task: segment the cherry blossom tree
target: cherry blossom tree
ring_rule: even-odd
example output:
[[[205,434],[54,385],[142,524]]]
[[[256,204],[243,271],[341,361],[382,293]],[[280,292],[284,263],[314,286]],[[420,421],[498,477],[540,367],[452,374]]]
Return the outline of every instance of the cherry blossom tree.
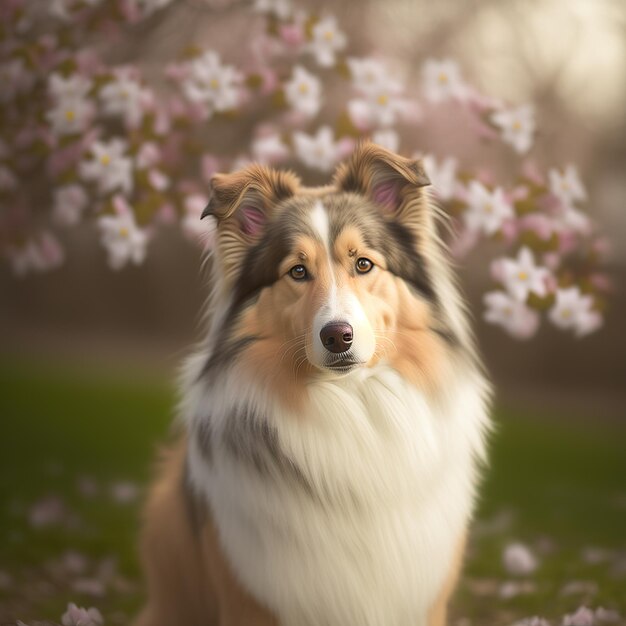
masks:
[[[259,0],[240,9],[255,14],[248,61],[234,63],[213,47],[187,49],[163,68],[161,80],[148,83],[136,65],[112,66],[90,46],[90,36],[103,30],[141,23],[167,8],[172,0],[53,0],[46,2],[7,0],[0,8],[4,28],[0,42],[0,250],[17,275],[48,271],[75,260],[65,256],[62,244],[68,230],[85,221],[96,229],[112,270],[145,262],[156,233],[164,224],[178,223],[183,232],[210,251],[213,240],[212,225],[199,219],[207,199],[208,181],[215,170],[231,171],[253,161],[326,173],[350,153],[359,139],[368,138],[392,150],[422,157],[433,186],[433,196],[450,219],[452,253],[461,257],[478,245],[507,255],[494,259],[489,270],[495,286],[484,295],[484,318],[520,340],[534,336],[543,318],[555,327],[582,337],[600,328],[608,281],[599,269],[607,246],[584,207],[588,196],[574,164],[558,164],[544,173],[528,161],[539,123],[532,103],[511,104],[488,97],[464,79],[461,67],[453,59],[424,59],[421,84],[410,89],[383,58],[355,56],[342,26],[333,15],[308,13],[288,0]],[[427,123],[428,111],[445,102],[468,115],[477,140],[506,144],[518,162],[513,182],[495,181],[461,163],[455,154],[423,154],[419,146],[404,146],[398,129]],[[205,139],[213,128],[236,125],[242,114],[261,121],[239,154]]]

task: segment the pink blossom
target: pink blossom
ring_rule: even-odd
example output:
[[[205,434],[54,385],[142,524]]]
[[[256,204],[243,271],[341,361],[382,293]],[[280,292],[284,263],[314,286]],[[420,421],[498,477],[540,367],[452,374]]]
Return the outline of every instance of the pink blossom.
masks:
[[[508,573],[517,576],[525,576],[531,574],[537,569],[538,565],[537,559],[527,546],[519,542],[507,545],[502,555],[503,563]]]
[[[111,487],[111,493],[116,503],[125,504],[135,501],[139,494],[138,486],[134,483],[127,481],[122,481],[113,484]]]
[[[0,191],[6,191],[11,190],[16,188],[17,184],[17,179],[11,170],[7,167],[0,165]]]
[[[170,203],[166,203],[158,210],[157,215],[158,218],[161,223],[169,225],[176,223],[176,211],[174,205]]]
[[[451,255],[455,258],[459,259],[465,256],[478,244],[479,234],[477,231],[468,228],[464,228],[458,232],[452,241],[449,247]]]
[[[593,286],[598,290],[604,292],[609,292],[614,289],[614,285],[612,280],[607,274],[595,272],[589,275],[589,279]]]
[[[621,617],[618,611],[606,609],[602,607],[598,607],[595,612],[595,618],[598,624],[608,624],[617,623],[621,621]]]
[[[152,167],[160,160],[160,151],[159,146],[154,142],[150,141],[143,144],[137,153],[135,160],[136,165],[138,169],[144,169]]]
[[[575,613],[566,615],[563,619],[562,626],[594,626],[594,615],[592,611],[585,606],[581,606]]]
[[[66,516],[67,512],[64,502],[58,496],[47,496],[31,506],[28,515],[28,520],[31,526],[37,529],[62,523]]]
[[[545,185],[545,177],[539,168],[536,162],[531,160],[525,160],[522,165],[522,172],[523,176],[536,185],[541,186]]]
[[[0,590],[9,590],[13,583],[13,580],[10,574],[3,570],[0,570]]]
[[[160,136],[167,134],[171,128],[171,120],[169,115],[167,111],[161,108],[160,108],[155,112],[154,125],[154,133]],[[191,107],[192,112],[196,108]]]
[[[65,612],[62,617],[62,622],[63,626],[101,626],[104,622],[102,615],[97,609],[93,608],[85,609],[73,603],[69,603]]]
[[[170,184],[170,178],[161,171],[153,167],[148,173],[148,178],[149,182],[155,190],[159,191],[163,191],[168,188]]]
[[[540,239],[547,240],[551,237],[554,232],[558,230],[557,226],[552,219],[545,215],[538,213],[531,213],[521,217],[519,223],[521,230],[528,230],[534,232]]]
[[[94,578],[81,577],[73,581],[72,586],[73,591],[78,594],[91,596],[94,597],[103,597],[106,593],[106,588],[102,581]]]
[[[62,564],[66,571],[72,574],[82,574],[87,569],[88,563],[88,558],[83,554],[75,550],[68,550],[62,555],[61,560]]]
[[[560,593],[562,595],[595,595],[598,591],[598,587],[597,583],[590,581],[572,580],[567,583],[561,588]]]
[[[286,24],[280,24],[279,30],[279,34],[283,42],[292,48],[296,48],[302,45],[305,40],[304,32],[301,24],[296,23]]]
[[[181,81],[187,78],[189,74],[190,68],[188,64],[184,63],[170,63],[165,66],[164,75],[169,79],[175,81]]]
[[[219,162],[217,158],[213,155],[209,154],[202,155],[201,164],[201,168],[202,176],[205,181],[209,182],[214,174],[219,170]]]
[[[125,197],[119,194],[117,194],[112,197],[111,201],[113,208],[118,215],[124,215],[130,213],[132,213],[132,209]]]
[[[262,84],[260,88],[260,93],[265,96],[275,92],[280,83],[277,72],[268,67],[263,67],[256,70],[262,81]]]

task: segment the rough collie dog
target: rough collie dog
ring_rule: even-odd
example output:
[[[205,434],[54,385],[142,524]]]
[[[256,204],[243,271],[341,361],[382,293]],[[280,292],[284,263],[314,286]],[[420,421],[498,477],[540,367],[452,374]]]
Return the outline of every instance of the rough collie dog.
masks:
[[[424,188],[429,182],[420,162],[399,157],[371,144],[361,144],[325,188],[304,188],[295,175],[253,165],[238,173],[215,175],[207,210],[218,222],[207,337],[187,365],[182,388],[183,435],[177,448],[170,452],[147,505],[142,551],[148,582],[149,599],[136,624],[142,626],[437,626],[445,623],[446,606],[458,575],[486,444],[488,388],[436,226],[436,209]]]

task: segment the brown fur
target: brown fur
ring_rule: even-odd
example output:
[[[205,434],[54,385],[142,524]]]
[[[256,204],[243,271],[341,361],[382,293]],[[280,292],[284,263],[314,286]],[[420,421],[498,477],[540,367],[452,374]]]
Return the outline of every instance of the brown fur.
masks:
[[[183,487],[185,458],[187,446],[184,440],[165,454],[159,477],[152,489],[146,505],[141,554],[148,585],[149,602],[135,622],[135,626],[278,626],[275,618],[246,592],[237,581],[225,559],[209,514],[198,528],[194,528],[189,515],[189,508]]]

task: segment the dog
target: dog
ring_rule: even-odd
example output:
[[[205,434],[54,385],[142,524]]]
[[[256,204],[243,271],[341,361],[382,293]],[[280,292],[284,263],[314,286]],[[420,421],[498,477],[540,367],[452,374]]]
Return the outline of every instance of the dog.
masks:
[[[428,190],[429,180],[420,161],[402,158],[372,143],[362,143],[336,171],[330,185],[307,189],[294,174],[254,164],[237,173],[214,175],[210,200],[205,212],[217,221],[206,338],[186,364],[181,389],[181,441],[168,454],[146,505],[141,556],[147,577],[148,600],[135,626],[442,626],[446,620],[446,608],[461,569],[466,536],[486,455],[491,392],[439,232],[439,211]]]

